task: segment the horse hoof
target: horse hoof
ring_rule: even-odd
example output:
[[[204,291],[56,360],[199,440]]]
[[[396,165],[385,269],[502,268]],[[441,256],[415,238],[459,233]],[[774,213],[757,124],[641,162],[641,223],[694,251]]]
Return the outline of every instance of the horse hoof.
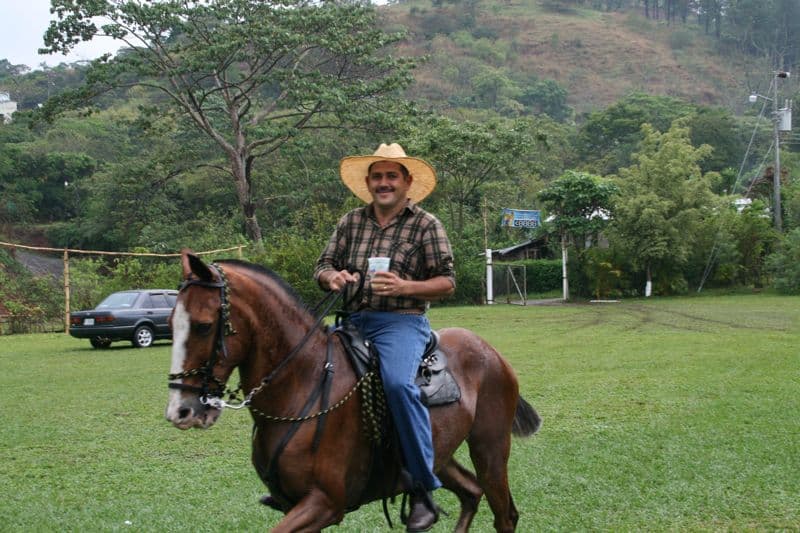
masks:
[[[283,512],[283,509],[279,503],[269,494],[268,494],[259,499],[260,503],[275,510]]]

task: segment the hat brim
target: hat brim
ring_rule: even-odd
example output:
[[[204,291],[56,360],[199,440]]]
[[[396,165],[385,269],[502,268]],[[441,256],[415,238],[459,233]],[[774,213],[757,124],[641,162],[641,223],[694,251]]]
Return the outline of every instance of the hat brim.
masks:
[[[404,166],[412,177],[412,182],[407,195],[413,202],[418,203],[429,195],[434,189],[436,185],[436,173],[432,166],[423,160],[411,157],[401,157],[397,158],[377,156],[353,156],[342,159],[340,163],[340,176],[344,184],[359,198],[367,203],[372,202],[372,196],[367,188],[366,179],[369,167],[373,163],[379,161],[387,161],[396,162]]]

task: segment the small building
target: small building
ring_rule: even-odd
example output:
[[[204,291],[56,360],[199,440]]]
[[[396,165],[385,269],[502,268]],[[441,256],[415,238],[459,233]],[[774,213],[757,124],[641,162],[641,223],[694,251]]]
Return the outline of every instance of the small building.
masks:
[[[11,100],[9,92],[0,91],[0,119],[3,123],[7,124],[11,122],[13,114],[17,111],[17,103]]]
[[[548,245],[548,237],[545,235],[536,239],[531,239],[515,245],[502,249],[492,250],[492,261],[514,261],[530,259],[552,259],[553,255]]]

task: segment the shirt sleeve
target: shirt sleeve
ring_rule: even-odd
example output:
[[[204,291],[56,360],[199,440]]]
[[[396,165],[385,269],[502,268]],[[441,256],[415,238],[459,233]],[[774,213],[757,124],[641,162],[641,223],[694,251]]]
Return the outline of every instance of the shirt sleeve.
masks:
[[[450,243],[445,230],[441,223],[436,217],[432,217],[432,222],[424,233],[423,240],[423,249],[428,272],[427,279],[440,276],[448,278],[452,285],[456,286],[453,254]]]
[[[345,214],[340,220],[317,261],[316,267],[313,275],[315,280],[319,283],[319,278],[322,272],[333,270],[339,271],[345,268],[343,264],[346,250],[346,238],[347,216]]]

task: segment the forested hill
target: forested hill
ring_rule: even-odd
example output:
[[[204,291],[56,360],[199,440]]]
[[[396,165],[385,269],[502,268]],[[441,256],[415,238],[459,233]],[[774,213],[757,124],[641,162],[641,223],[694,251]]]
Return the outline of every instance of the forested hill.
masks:
[[[464,0],[451,3],[403,2],[387,7],[391,20],[412,32],[403,50],[410,55],[427,55],[429,60],[417,70],[411,94],[442,106],[511,108],[538,99],[541,107],[552,106],[563,93],[569,106],[579,114],[605,107],[632,92],[673,96],[698,104],[722,106],[741,113],[752,90],[766,90],[772,65],[766,60],[757,60],[736,44],[735,28],[722,27],[730,32],[717,36],[696,11],[683,18],[653,11],[654,5],[669,3],[649,1],[650,11],[645,11],[645,2],[596,2],[521,0],[471,2]],[[611,11],[601,7],[612,4],[620,7]]]
[[[573,112],[577,120],[585,113],[605,107],[634,92],[677,97],[696,104],[722,106],[737,114],[746,111],[747,94],[767,91],[775,60],[766,56],[782,54],[784,63],[794,60],[794,47],[800,47],[800,28],[779,28],[784,40],[797,40],[792,46],[774,42],[771,16],[787,23],[792,20],[786,6],[764,12],[766,2],[755,2],[750,23],[730,20],[753,1],[724,2],[728,4],[728,19],[709,15],[702,5],[724,3],[719,0],[680,1],[668,0],[432,0],[401,0],[379,7],[389,30],[408,31],[408,38],[397,46],[397,54],[420,58],[408,96],[440,110],[458,108],[489,109],[511,117],[533,110],[561,120]],[[73,64],[30,72],[27,65],[14,65],[0,57],[0,91],[8,91],[21,109],[34,109],[53,94],[83,82],[85,65]],[[800,20],[800,1],[786,0],[787,4]],[[684,5],[685,11],[667,10],[670,4]]]

